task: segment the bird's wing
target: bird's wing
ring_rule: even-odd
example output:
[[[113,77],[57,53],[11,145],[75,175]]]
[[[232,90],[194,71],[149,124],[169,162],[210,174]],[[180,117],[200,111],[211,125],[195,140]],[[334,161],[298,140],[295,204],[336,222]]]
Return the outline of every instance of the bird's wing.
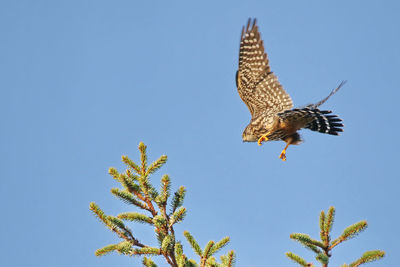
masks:
[[[292,108],[293,104],[290,97],[283,88],[275,75],[271,72],[267,55],[264,50],[264,46],[254,18],[252,23],[250,18],[247,25],[247,26],[243,28],[240,41],[239,62],[239,68],[236,74],[236,81],[239,94],[241,98],[248,107],[253,118],[264,111],[271,109],[278,112]]]

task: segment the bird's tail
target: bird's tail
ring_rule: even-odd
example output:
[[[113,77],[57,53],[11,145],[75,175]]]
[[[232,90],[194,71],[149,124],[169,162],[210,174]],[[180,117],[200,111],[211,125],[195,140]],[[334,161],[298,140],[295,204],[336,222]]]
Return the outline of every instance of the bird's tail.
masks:
[[[334,135],[339,135],[339,132],[343,132],[342,126],[343,127],[344,126],[341,122],[343,121],[336,115],[327,115],[332,113],[332,111],[324,110],[322,111],[316,108],[315,109],[308,108],[304,108],[301,110],[305,112],[314,119],[304,127],[306,128],[315,131],[327,134]]]

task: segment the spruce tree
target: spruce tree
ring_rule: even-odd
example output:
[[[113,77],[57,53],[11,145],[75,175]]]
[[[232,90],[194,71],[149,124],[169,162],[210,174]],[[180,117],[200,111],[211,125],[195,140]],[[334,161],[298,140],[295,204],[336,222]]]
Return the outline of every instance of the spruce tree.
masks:
[[[90,202],[90,209],[100,221],[120,238],[121,242],[108,245],[95,251],[95,256],[101,256],[114,251],[124,255],[135,256],[133,255],[143,256],[142,262],[144,266],[153,267],[157,266],[150,257],[157,256],[162,256],[171,267],[189,267],[193,266],[208,267],[230,267],[234,265],[235,259],[235,252],[231,251],[219,258],[222,262],[218,263],[214,255],[227,245],[230,240],[227,236],[217,242],[209,241],[202,250],[197,241],[188,231],[183,232],[185,237],[194,251],[200,258],[199,262],[188,258],[183,252],[183,246],[176,238],[174,225],[183,221],[187,212],[183,206],[186,190],[182,185],[171,197],[171,181],[169,175],[162,175],[160,189],[156,189],[150,180],[150,176],[163,166],[167,160],[167,156],[163,155],[151,164],[147,162],[146,146],[141,141],[139,145],[140,157],[140,165],[136,163],[126,156],[122,156],[122,160],[127,166],[126,172],[120,173],[114,168],[109,168],[109,174],[122,185],[122,188],[112,188],[111,193],[124,202],[135,207],[141,212],[133,211],[122,213],[116,216],[106,215],[95,202]],[[138,240],[131,229],[127,227],[126,222],[133,222],[146,224],[153,228],[158,242],[158,247],[151,247]]]
[[[348,240],[354,237],[367,228],[367,221],[363,220],[346,228],[340,236],[332,241],[330,234],[334,220],[335,212],[335,207],[330,207],[327,214],[323,211],[321,211],[319,220],[320,232],[320,240],[313,239],[309,235],[300,233],[294,233],[290,235],[290,238],[298,242],[308,249],[312,251],[316,254],[315,258],[323,267],[327,267],[332,253],[332,249],[343,242]],[[385,251],[376,250],[365,252],[360,258],[348,265],[346,264],[341,265],[341,267],[356,267],[366,263],[380,259],[385,256]],[[287,257],[302,266],[314,266],[313,264],[308,262],[301,257],[291,252],[286,252]]]
[[[199,256],[199,262],[187,258],[183,251],[183,245],[176,238],[174,225],[183,221],[187,212],[183,206],[183,202],[186,194],[186,189],[182,185],[171,197],[171,181],[168,175],[162,175],[159,191],[150,181],[150,177],[166,163],[168,157],[163,155],[151,164],[147,163],[146,147],[141,141],[139,145],[140,157],[140,165],[136,163],[126,156],[122,156],[122,161],[127,167],[126,171],[121,173],[114,168],[109,168],[109,173],[115,180],[121,184],[122,188],[112,188],[111,193],[127,204],[134,206],[137,210],[121,213],[116,216],[106,215],[95,202],[90,202],[90,209],[101,222],[122,240],[118,243],[105,246],[95,251],[95,256],[102,256],[112,252],[130,256],[142,256],[142,262],[144,266],[151,267],[157,266],[151,258],[156,256],[163,257],[170,266],[177,267],[230,267],[234,265],[236,256],[233,250],[220,257],[220,264],[214,255],[229,243],[230,237],[224,237],[219,242],[209,241],[202,250],[192,234],[185,230],[183,234],[195,253]],[[361,221],[346,228],[340,236],[332,241],[330,234],[334,220],[335,208],[331,206],[327,214],[321,210],[319,222],[320,230],[320,240],[313,239],[308,234],[294,233],[289,237],[315,253],[315,258],[323,267],[327,267],[334,247],[354,237],[367,228],[367,221]],[[147,245],[136,238],[134,234],[126,224],[126,222],[133,222],[145,224],[153,228],[159,246],[154,247]],[[350,264],[344,264],[340,267],[356,267],[380,259],[386,254],[383,250],[366,251],[362,256]],[[287,257],[302,266],[314,266],[314,264],[291,252],[286,252]]]

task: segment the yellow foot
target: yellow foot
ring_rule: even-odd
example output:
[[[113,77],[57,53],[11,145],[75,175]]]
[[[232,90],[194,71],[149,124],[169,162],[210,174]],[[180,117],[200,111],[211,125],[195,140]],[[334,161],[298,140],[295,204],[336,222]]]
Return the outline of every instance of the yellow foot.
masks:
[[[280,158],[284,161],[286,161],[286,152],[287,151],[283,150],[279,157]]]
[[[266,134],[262,136],[261,136],[258,141],[259,142],[257,142],[259,146],[261,146],[263,141],[268,141],[267,134]]]

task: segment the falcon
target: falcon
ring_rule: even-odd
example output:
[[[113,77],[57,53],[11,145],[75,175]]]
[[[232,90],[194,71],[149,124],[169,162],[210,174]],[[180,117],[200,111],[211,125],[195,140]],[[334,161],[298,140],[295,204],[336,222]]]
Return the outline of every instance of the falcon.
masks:
[[[291,98],[279,82],[276,75],[271,71],[268,58],[264,50],[264,46],[255,20],[249,19],[247,25],[242,30],[240,42],[239,61],[238,71],[236,73],[236,84],[239,95],[248,108],[251,114],[251,121],[245,129],[242,135],[243,142],[257,142],[260,146],[262,142],[283,140],[287,144],[279,156],[284,162],[286,159],[286,151],[289,145],[296,145],[300,144],[302,140],[298,131],[305,128],[310,130],[332,135],[339,135],[343,130],[342,120],[336,115],[331,115],[332,111],[326,110],[320,110],[319,107],[324,103],[344,85],[345,80],[325,98],[317,103],[298,108],[293,108],[293,103]]]

